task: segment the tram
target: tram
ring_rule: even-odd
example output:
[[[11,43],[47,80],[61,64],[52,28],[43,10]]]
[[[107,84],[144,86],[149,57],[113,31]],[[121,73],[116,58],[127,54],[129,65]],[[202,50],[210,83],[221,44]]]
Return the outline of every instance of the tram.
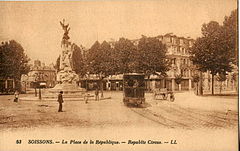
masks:
[[[136,73],[128,73],[123,75],[123,92],[124,96],[123,97],[123,101],[125,105],[134,105],[138,106],[145,103],[145,84],[144,80],[145,76],[144,74]]]

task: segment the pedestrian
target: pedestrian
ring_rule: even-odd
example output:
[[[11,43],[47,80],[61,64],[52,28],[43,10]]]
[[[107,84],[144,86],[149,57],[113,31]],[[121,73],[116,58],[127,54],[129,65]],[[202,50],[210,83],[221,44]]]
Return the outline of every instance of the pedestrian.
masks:
[[[95,86],[95,101],[99,101],[99,88],[97,84]]]
[[[17,89],[14,94],[14,102],[18,102],[19,93]]]
[[[170,100],[172,103],[175,99],[175,97],[172,91],[170,93]]]
[[[16,90],[14,94],[15,98],[14,96],[14,102],[18,102],[19,94],[20,93]]]
[[[64,102],[63,99],[63,95],[62,97],[63,91],[60,91],[59,95],[58,96],[59,107],[58,112],[63,112],[62,109],[62,103]]]

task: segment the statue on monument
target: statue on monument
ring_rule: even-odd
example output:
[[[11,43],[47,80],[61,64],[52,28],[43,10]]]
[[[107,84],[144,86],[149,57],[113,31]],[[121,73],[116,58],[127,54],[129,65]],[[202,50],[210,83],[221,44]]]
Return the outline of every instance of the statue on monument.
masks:
[[[71,43],[68,41],[70,38],[68,35],[68,34],[70,30],[69,24],[65,25],[65,20],[64,18],[62,23],[60,20],[60,26],[61,24],[63,31],[64,29],[64,32],[62,40],[62,45],[60,46],[65,45],[67,46]]]

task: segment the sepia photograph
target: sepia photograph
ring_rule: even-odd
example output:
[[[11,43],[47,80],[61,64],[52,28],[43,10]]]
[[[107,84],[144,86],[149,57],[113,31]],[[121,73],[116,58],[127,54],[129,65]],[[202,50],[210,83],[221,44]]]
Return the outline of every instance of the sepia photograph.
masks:
[[[44,150],[59,151],[77,151],[81,150],[112,151],[160,151],[239,151],[239,76],[238,5],[238,0],[111,0],[39,1],[22,1],[0,1],[0,151],[40,151]]]

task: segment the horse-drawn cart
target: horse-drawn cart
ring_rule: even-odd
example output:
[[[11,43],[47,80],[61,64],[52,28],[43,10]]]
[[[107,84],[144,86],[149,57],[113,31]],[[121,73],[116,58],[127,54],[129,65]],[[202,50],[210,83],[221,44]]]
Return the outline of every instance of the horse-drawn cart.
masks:
[[[154,99],[158,99],[167,100],[169,97],[169,99],[172,103],[175,99],[174,95],[172,91],[168,91],[166,88],[162,88],[160,89],[156,89],[153,91],[153,95]]]

